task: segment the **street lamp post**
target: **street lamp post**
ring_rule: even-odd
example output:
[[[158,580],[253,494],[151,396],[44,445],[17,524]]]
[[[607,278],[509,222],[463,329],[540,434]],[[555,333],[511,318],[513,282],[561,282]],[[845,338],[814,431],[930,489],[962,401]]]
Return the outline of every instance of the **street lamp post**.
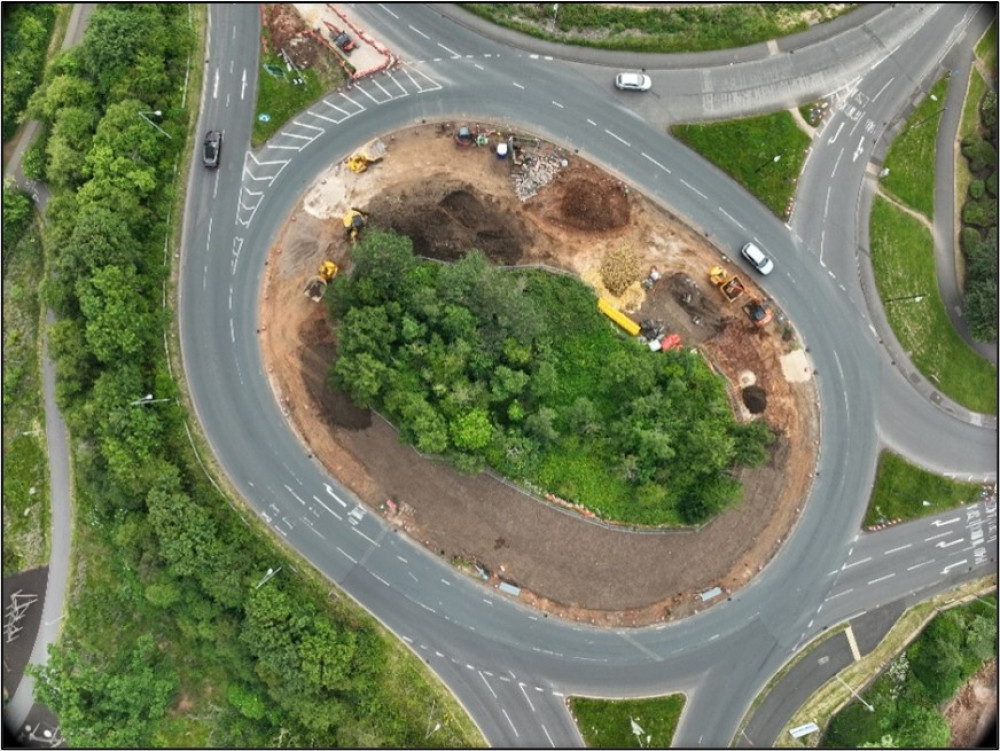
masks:
[[[848,689],[851,694],[867,708],[870,712],[874,712],[874,707],[868,703],[849,686],[839,675],[835,676],[842,685]]]
[[[173,139],[170,135],[158,125],[147,117],[147,114],[153,115],[160,118],[163,114],[161,110],[156,110],[148,112],[138,111],[140,117],[169,139]]]
[[[755,171],[755,174],[758,173],[766,166],[770,163],[777,163],[781,160],[782,156],[780,153],[762,163]]]
[[[173,399],[167,398],[154,399],[152,394],[148,394],[143,397],[134,401],[130,402],[130,406],[146,405],[156,403],[173,401]]]
[[[919,294],[897,297],[893,298],[889,298],[883,301],[884,304],[901,301],[910,301],[919,302],[923,300],[926,295],[923,293],[917,293]]]
[[[269,567],[266,573],[263,578],[259,581],[255,587],[255,589],[259,589],[262,586],[271,578],[279,572],[280,572],[281,568],[275,569]]]

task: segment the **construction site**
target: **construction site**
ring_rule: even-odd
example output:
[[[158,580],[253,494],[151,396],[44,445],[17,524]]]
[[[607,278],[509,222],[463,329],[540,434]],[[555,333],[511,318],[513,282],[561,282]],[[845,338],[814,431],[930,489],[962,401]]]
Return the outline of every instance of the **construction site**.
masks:
[[[716,248],[701,234],[618,179],[546,141],[493,123],[434,123],[380,136],[329,167],[303,196],[271,250],[261,291],[260,340],[275,394],[310,452],[386,520],[450,563],[519,585],[521,601],[584,622],[625,625],[660,622],[695,612],[734,593],[762,568],[787,536],[808,494],[818,446],[818,413],[812,367],[791,323],[735,258],[738,248]],[[739,471],[744,500],[698,530],[632,530],[594,521],[551,498],[530,495],[487,474],[469,477],[400,443],[392,426],[327,386],[327,373],[336,356],[336,336],[322,303],[325,287],[336,274],[350,272],[350,247],[369,228],[387,229],[410,237],[417,255],[448,262],[475,248],[500,266],[533,266],[575,276],[593,288],[608,322],[649,347],[651,357],[674,347],[695,347],[726,381],[731,405],[740,420],[765,419],[778,436],[763,467]]]

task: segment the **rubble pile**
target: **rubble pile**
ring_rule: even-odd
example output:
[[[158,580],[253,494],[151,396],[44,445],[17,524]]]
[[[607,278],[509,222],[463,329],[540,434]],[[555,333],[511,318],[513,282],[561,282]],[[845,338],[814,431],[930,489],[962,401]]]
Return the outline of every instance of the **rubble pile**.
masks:
[[[566,166],[566,161],[558,152],[553,151],[545,155],[536,154],[526,155],[523,164],[515,167],[511,172],[515,193],[522,202],[526,201],[537,194],[539,190],[555,178],[561,167]]]

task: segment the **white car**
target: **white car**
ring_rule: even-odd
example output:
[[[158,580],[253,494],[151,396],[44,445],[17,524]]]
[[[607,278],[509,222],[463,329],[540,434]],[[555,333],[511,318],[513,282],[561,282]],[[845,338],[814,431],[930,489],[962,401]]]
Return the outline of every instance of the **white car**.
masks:
[[[741,252],[745,259],[759,271],[763,275],[770,274],[774,267],[773,263],[753,242],[748,242],[743,247]]]
[[[621,90],[638,91],[648,91],[651,87],[651,78],[643,73],[627,72],[622,72],[617,75],[615,81],[616,87]]]

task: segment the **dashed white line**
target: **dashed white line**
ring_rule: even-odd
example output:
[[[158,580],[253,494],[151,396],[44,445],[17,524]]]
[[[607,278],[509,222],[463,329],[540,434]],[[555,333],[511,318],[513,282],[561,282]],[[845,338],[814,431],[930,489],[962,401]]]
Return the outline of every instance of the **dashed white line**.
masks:
[[[373,577],[375,578],[386,586],[390,588],[390,584],[382,577],[376,573],[372,572],[371,572]]]
[[[935,559],[931,559],[914,565],[907,568],[906,571],[911,571],[916,569],[934,562]]]
[[[665,166],[649,155],[644,152],[640,152],[643,157],[668,174],[672,174],[671,173],[670,169]]]
[[[478,671],[480,676],[495,699],[499,697],[498,696],[492,687],[487,680],[482,671]]]
[[[451,586],[451,582],[443,578],[441,578],[441,582],[445,584],[447,586]]]
[[[415,27],[409,24],[409,28],[413,31],[421,36],[426,39],[430,39],[430,37],[426,34]]]
[[[877,578],[868,582],[869,585],[873,584],[893,578],[895,575],[895,571],[882,577]]]
[[[551,103],[555,106],[562,109],[564,108],[564,105],[554,100],[551,100]]]
[[[592,120],[588,118],[587,118],[586,122],[591,125],[596,127],[597,125],[597,123]]]
[[[856,561],[850,564],[844,564],[841,569],[842,571],[852,567],[866,562],[871,561],[871,556],[863,559]]]
[[[720,212],[726,216],[732,222],[742,229],[746,229],[743,225],[731,215],[727,212],[721,207],[719,207]]]
[[[418,605],[432,613],[436,613],[436,611],[432,608],[420,602],[417,602]]]
[[[604,129],[605,133],[611,136],[626,146],[630,148],[630,143],[608,129]]]
[[[519,687],[533,713],[536,711],[530,698],[525,689],[525,685],[522,683],[518,683]]]
[[[490,600],[486,598],[482,598],[482,601],[491,606],[493,606],[493,602]]]
[[[338,546],[336,549],[349,560],[356,565],[358,561],[344,551]]]
[[[698,195],[703,198],[707,198],[707,196],[703,193],[687,182],[683,179],[681,179],[680,182],[692,191]]]
[[[383,4],[380,3],[379,6],[381,8],[387,13],[394,18],[398,20],[399,16],[390,10]]]
[[[824,601],[825,602],[829,601],[836,598],[843,596],[853,591],[853,588],[851,588],[833,595],[828,596]]]
[[[399,560],[404,563],[408,563],[408,560],[402,557],[403,556],[396,555],[396,558]]]
[[[507,720],[515,734],[516,737],[519,737],[519,733],[514,725],[505,709],[502,708],[502,711]]]
[[[314,500],[315,500],[326,510],[332,515],[339,520],[342,520],[342,517],[331,509],[320,499],[317,496],[313,495]]]
[[[356,526],[352,526],[351,529],[377,547],[380,545],[373,539],[369,537],[360,531]]]
[[[905,545],[888,550],[884,552],[884,555],[888,555],[912,547],[912,543]]]
[[[512,82],[514,86],[520,89],[524,90],[525,88],[524,86],[516,82]]]
[[[551,747],[555,748],[557,746],[556,745],[552,739],[544,725],[541,725],[542,728],[547,738],[550,743]]]
[[[444,45],[439,42],[436,44],[454,57],[454,58],[461,57],[461,55],[453,50]]]
[[[941,537],[945,537],[951,534],[951,531],[945,531],[947,532],[940,533],[936,535],[931,536],[927,538],[924,538],[924,541],[930,541],[941,538]]]

